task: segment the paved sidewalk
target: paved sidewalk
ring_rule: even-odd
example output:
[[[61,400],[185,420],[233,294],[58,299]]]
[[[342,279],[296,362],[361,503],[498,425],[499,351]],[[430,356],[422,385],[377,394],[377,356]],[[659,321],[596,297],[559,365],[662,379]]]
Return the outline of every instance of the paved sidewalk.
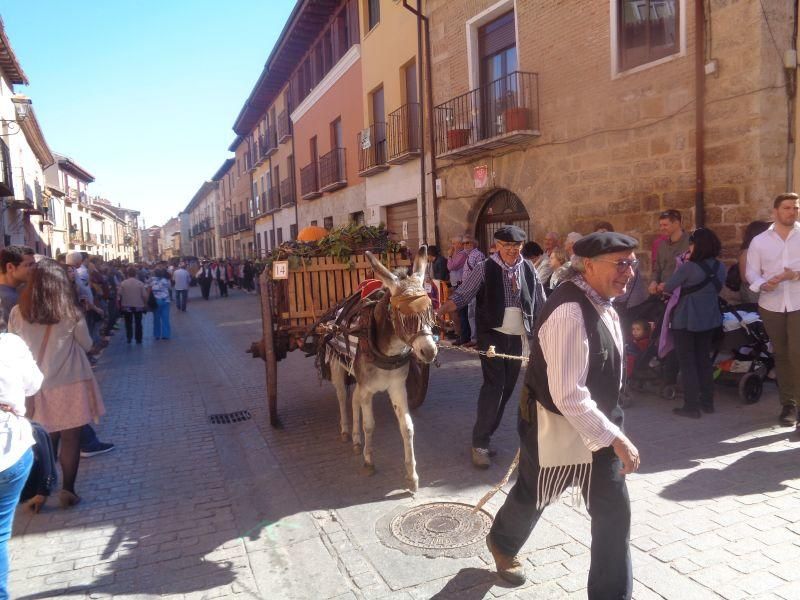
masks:
[[[531,582],[521,589],[505,588],[490,569],[488,554],[462,559],[410,557],[379,542],[375,523],[398,508],[446,498],[473,504],[500,477],[517,449],[512,406],[497,437],[497,466],[483,473],[469,464],[469,442],[480,371],[477,362],[462,354],[442,352],[442,368],[433,370],[427,402],[413,414],[420,489],[414,498],[401,489],[404,480],[402,443],[390,403],[376,397],[375,476],[361,472],[361,459],[338,439],[338,405],[332,387],[319,384],[313,361],[295,352],[279,365],[279,399],[283,430],[269,428],[265,407],[263,364],[243,352],[260,334],[258,298],[233,290],[230,298],[201,301],[193,289],[188,313],[172,313],[173,340],[154,342],[148,326],[143,346],[124,344],[124,335],[116,335],[96,369],[109,413],[98,428],[101,439],[116,442],[115,452],[82,461],[77,486],[85,502],[70,511],[59,510],[53,499],[41,515],[18,514],[12,541],[10,582],[13,598],[120,598],[377,599],[584,598],[590,538],[586,512],[561,505],[549,508],[524,550]],[[633,515],[635,599],[800,598],[800,435],[776,425],[777,403],[774,386],[768,387],[759,405],[743,406],[732,389],[719,388],[718,413],[695,422],[671,416],[671,403],[643,395],[626,411],[628,432],[643,454],[643,471],[629,478]],[[208,415],[249,409],[254,419],[227,425],[210,425]],[[487,507],[493,513],[503,500],[500,493]]]

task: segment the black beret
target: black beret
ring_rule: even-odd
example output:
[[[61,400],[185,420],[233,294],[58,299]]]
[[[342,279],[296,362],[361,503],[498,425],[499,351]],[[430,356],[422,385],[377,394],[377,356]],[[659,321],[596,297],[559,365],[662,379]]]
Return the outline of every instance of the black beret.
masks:
[[[523,229],[513,225],[507,225],[497,229],[494,233],[494,239],[506,242],[523,242],[527,240],[527,235]]]
[[[606,254],[623,251],[631,251],[638,246],[637,240],[627,235],[615,232],[596,232],[585,236],[574,243],[573,252],[578,257],[590,258]]]

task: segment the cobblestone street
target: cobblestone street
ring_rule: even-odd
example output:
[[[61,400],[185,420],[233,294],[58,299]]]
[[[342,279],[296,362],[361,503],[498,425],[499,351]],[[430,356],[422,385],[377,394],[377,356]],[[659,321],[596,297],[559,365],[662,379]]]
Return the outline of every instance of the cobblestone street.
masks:
[[[187,313],[172,312],[173,339],[154,342],[147,316],[144,345],[125,345],[124,335],[117,333],[95,369],[109,411],[97,430],[102,440],[115,442],[115,452],[82,460],[77,487],[84,501],[72,510],[60,510],[53,498],[39,516],[18,511],[10,547],[10,588],[14,598],[117,598],[377,599],[584,598],[589,558],[589,522],[585,510],[562,504],[549,508],[524,550],[530,581],[523,588],[509,589],[495,576],[488,551],[469,558],[431,558],[407,555],[381,543],[375,524],[398,508],[444,499],[474,504],[502,475],[516,452],[515,407],[511,406],[495,442],[499,451],[494,468],[482,473],[470,465],[469,447],[480,369],[473,357],[443,350],[440,369],[433,369],[426,403],[413,413],[420,491],[413,497],[404,490],[403,445],[391,406],[384,396],[376,397],[375,476],[369,477],[361,471],[361,460],[338,436],[338,408],[332,386],[318,382],[313,360],[296,351],[279,364],[279,408],[284,429],[271,429],[266,413],[263,363],[244,352],[261,332],[258,298],[234,290],[229,298],[204,302],[193,288]],[[630,477],[635,599],[800,598],[800,440],[793,430],[778,427],[776,390],[769,384],[759,404],[743,406],[732,388],[718,388],[717,413],[695,422],[672,416],[671,403],[647,394],[635,399],[627,411],[627,431],[642,453],[643,471]],[[231,424],[210,424],[209,415],[249,409],[253,419]],[[493,514],[504,499],[499,493],[486,508]]]

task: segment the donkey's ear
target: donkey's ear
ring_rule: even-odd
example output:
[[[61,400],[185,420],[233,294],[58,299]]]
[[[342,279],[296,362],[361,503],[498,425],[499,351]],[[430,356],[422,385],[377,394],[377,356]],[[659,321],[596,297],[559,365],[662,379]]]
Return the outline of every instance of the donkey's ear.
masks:
[[[397,277],[390,271],[370,252],[366,250],[365,254],[373,269],[376,277],[382,281],[390,290],[395,290],[397,283]]]
[[[419,249],[416,257],[414,261],[413,270],[413,274],[417,276],[422,280],[424,280],[425,272],[427,265],[427,246],[422,245]]]

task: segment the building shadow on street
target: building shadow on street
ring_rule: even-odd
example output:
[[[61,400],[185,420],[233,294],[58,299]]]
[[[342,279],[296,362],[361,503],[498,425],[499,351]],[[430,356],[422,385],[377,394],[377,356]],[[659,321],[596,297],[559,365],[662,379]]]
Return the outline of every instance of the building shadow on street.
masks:
[[[495,586],[503,587],[501,581],[490,569],[463,568],[437,593],[431,596],[431,600],[482,600],[490,595],[489,590]]]
[[[725,496],[741,496],[780,491],[789,488],[783,482],[797,477],[797,466],[800,459],[800,447],[791,449],[770,452],[756,451],[746,455],[722,469],[704,468],[691,473],[674,483],[667,485],[659,495],[667,500],[682,501],[710,499]]]

